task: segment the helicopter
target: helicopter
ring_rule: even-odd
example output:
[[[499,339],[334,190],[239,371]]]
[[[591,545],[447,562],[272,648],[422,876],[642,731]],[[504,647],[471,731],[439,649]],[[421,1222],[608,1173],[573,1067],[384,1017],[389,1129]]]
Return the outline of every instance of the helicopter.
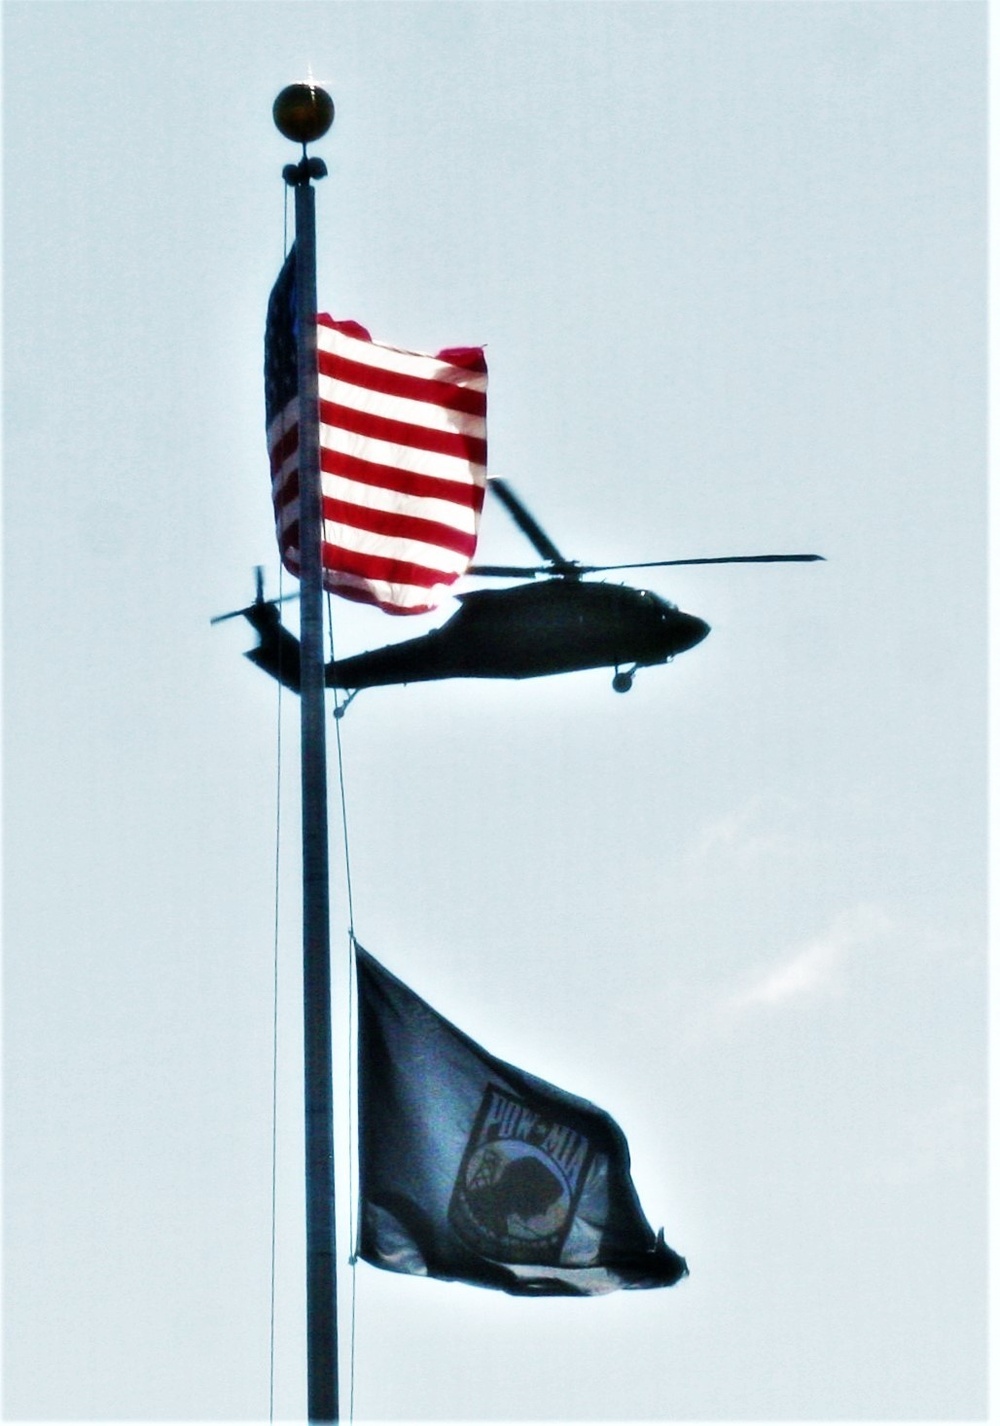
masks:
[[[472,564],[466,573],[474,576],[525,579],[529,581],[500,589],[480,589],[458,593],[459,608],[442,627],[414,638],[325,664],[325,686],[350,692],[336,714],[363,688],[460,677],[520,679],[605,667],[614,669],[612,688],[621,694],[629,691],[639,668],[665,664],[700,643],[710,632],[709,624],[648,590],[625,585],[586,582],[583,576],[630,569],[736,563],[795,562],[823,560],[817,554],[783,554],[647,561],[627,564],[589,565],[564,557],[505,480],[493,475],[488,484],[544,562],[533,566]],[[300,692],[300,642],[283,626],[277,600],[264,599],[262,573],[258,568],[256,598],[250,606],[217,617],[210,622],[245,616],[259,637],[258,645],[244,656],[288,688]]]

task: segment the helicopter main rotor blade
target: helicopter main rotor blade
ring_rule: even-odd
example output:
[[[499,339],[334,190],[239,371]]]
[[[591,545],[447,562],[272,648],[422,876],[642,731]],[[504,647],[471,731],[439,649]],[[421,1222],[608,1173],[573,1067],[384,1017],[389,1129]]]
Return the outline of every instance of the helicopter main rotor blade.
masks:
[[[478,575],[486,577],[516,578],[536,576],[540,574],[550,574],[554,572],[549,565],[528,567],[500,565],[475,565],[469,566],[466,573],[470,575]]]
[[[583,574],[621,570],[666,567],[731,564],[739,563],[798,562],[824,561],[826,557],[816,554],[769,554],[763,555],[694,558],[602,565],[575,565],[576,573]]]
[[[471,565],[466,574],[488,577],[534,577],[540,575],[567,575],[579,576],[603,572],[648,568],[745,563],[825,561],[825,557],[817,554],[773,554],[765,555],[696,558],[599,565],[590,565],[567,561],[560,566],[541,566]]]
[[[519,528],[543,558],[557,565],[568,567],[573,562],[567,561],[517,497],[505,479],[494,475],[487,483],[500,499]]]

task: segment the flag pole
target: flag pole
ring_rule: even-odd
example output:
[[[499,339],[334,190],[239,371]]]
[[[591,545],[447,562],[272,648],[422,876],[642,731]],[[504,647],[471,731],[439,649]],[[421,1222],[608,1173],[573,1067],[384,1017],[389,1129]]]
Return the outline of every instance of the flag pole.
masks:
[[[330,935],[321,540],[318,379],[316,347],[316,280],[315,197],[312,181],[327,175],[324,161],[306,155],[306,146],[328,131],[334,115],[333,101],[325,91],[310,83],[290,85],[279,94],[273,106],[274,122],[284,136],[302,144],[302,161],[285,167],[282,175],[295,194],[296,306],[296,351],[298,375],[298,445],[301,681],[301,753],[306,1254],[308,1421],[333,1423],[339,1420],[335,1194],[334,1183]]]

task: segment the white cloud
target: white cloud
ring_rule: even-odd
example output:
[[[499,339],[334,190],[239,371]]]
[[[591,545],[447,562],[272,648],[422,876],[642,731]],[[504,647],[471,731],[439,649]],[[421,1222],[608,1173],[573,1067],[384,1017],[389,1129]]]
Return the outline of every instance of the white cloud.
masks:
[[[730,1005],[738,1009],[748,1009],[754,1006],[776,1005],[791,999],[836,991],[838,987],[836,974],[843,956],[843,943],[833,938],[826,940],[819,940],[807,946],[786,962],[766,971],[748,986],[730,999]]]
[[[875,907],[862,905],[838,915],[828,929],[784,959],[756,971],[738,988],[726,996],[721,1005],[721,1016],[728,1021],[756,1011],[780,1008],[784,1006],[843,993],[846,963],[850,955],[857,947],[889,929],[891,923],[886,915]]]
[[[770,792],[751,799],[704,822],[693,832],[685,853],[688,866],[695,872],[719,875],[738,873],[757,875],[762,867],[771,864],[801,863],[817,856],[822,850],[818,843],[803,834],[803,822],[798,805],[790,798]]]
[[[741,807],[733,809],[704,824],[689,849],[689,858],[698,863],[711,863],[723,858],[740,862],[753,862],[766,855],[773,855],[782,849],[785,839],[773,828],[784,808],[779,802],[769,808],[764,807],[761,799],[755,799]]]

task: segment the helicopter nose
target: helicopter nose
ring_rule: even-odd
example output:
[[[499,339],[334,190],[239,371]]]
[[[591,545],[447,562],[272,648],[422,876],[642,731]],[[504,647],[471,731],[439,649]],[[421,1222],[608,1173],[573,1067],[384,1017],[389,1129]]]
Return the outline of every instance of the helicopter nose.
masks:
[[[679,641],[681,651],[687,651],[694,647],[705,639],[710,631],[710,626],[704,621],[698,617],[686,614],[680,614]]]

